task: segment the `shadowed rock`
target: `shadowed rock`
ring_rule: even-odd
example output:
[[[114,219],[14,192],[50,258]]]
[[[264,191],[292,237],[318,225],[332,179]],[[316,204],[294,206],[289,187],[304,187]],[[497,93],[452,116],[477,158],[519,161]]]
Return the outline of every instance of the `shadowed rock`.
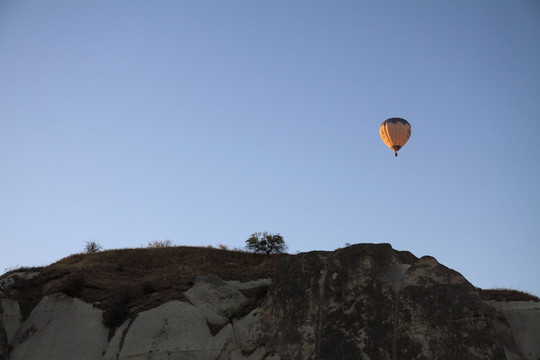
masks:
[[[8,348],[8,343],[7,334],[4,328],[2,321],[0,321],[0,360],[6,360],[7,358],[8,352],[9,346]]]
[[[19,304],[16,300],[5,298],[0,298],[0,323],[3,323],[4,328],[6,333],[8,344],[12,340],[15,334],[21,323],[21,315],[20,311]]]
[[[361,244],[332,252],[312,252],[285,259],[278,269],[268,296],[262,307],[261,313],[267,351],[279,353],[283,359],[435,359],[506,359],[504,349],[494,329],[498,313],[481,301],[474,287],[458,273],[439,264],[431,256],[418,260],[410,253],[394,251],[389,244]]]
[[[477,291],[462,275],[440,264],[433,257],[422,257],[406,272],[399,300],[398,320],[397,359],[410,359],[506,359],[504,348],[498,340],[495,323],[501,315],[481,300]]]

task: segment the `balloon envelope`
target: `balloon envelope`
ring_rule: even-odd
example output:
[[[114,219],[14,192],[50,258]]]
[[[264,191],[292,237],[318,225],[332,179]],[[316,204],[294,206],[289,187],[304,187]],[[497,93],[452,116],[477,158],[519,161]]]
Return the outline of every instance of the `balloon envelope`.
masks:
[[[387,146],[395,152],[395,156],[397,156],[397,151],[402,147],[403,147],[408,140],[411,134],[411,127],[409,123],[405,119],[399,118],[389,118],[382,123],[379,129],[379,133],[382,140]]]

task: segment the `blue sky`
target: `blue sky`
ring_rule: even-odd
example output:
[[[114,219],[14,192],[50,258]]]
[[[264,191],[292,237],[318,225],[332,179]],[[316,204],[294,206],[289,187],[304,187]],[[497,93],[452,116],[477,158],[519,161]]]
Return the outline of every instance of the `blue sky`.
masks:
[[[145,246],[151,241],[168,239],[178,245],[241,247],[252,232],[267,231],[283,235],[291,251],[334,250],[348,243],[389,242],[397,250],[409,250],[417,256],[430,255],[464,275],[474,286],[515,288],[540,295],[540,163],[537,152],[540,139],[540,5],[535,1],[106,1],[0,1],[0,272],[19,266],[42,266],[83,250],[86,241],[96,241],[108,249]],[[396,159],[377,133],[383,119],[398,116],[410,121],[413,135]]]

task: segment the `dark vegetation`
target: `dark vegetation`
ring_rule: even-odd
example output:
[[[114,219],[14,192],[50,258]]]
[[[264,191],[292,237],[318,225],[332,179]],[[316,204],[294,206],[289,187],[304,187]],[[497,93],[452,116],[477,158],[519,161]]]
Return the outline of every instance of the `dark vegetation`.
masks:
[[[88,253],[98,252],[104,250],[102,246],[94,241],[87,241],[85,247],[85,252]]]
[[[287,246],[283,238],[280,234],[273,234],[265,232],[255,232],[245,241],[247,250],[252,251],[256,253],[265,253],[266,255],[283,253],[287,251]]]
[[[173,300],[188,301],[182,293],[194,285],[192,281],[198,275],[214,274],[225,280],[238,280],[244,282],[264,278],[271,278],[280,259],[289,255],[281,254],[269,256],[239,251],[229,251],[210,248],[186,247],[153,247],[147,248],[112,250],[72,255],[46,267],[25,269],[25,271],[39,271],[39,275],[28,280],[20,280],[11,286],[16,292],[23,317],[26,318],[43,296],[61,291],[70,297],[76,297],[93,304],[104,311],[103,322],[112,330],[137,313]],[[245,304],[230,317],[247,313],[260,304],[266,295],[267,287],[243,291],[248,299]],[[4,277],[15,271],[10,271]]]
[[[161,241],[155,240],[153,241],[148,243],[148,247],[151,248],[157,248],[170,247],[174,246],[171,240],[170,239],[166,239]]]
[[[540,298],[534,295],[524,292],[518,290],[510,289],[478,289],[481,298],[486,301],[490,300],[503,302],[508,301],[536,301],[540,302]]]

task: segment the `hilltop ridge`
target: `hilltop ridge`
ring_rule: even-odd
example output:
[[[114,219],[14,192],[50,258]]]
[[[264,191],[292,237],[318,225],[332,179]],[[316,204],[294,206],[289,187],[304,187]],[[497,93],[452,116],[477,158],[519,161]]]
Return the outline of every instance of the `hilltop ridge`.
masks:
[[[74,356],[82,359],[133,360],[152,358],[167,359],[171,356],[205,360],[335,359],[338,350],[340,359],[455,359],[536,359],[540,350],[529,334],[540,331],[540,303],[536,297],[516,291],[476,289],[460,274],[429,256],[417,257],[410,252],[394,250],[389,244],[357,244],[332,251],[315,251],[297,254],[265,255],[209,248],[183,247],[124,249],[71,255],[46,267],[12,271],[1,276],[0,307],[0,360],[5,360],[9,353],[9,360],[69,359]],[[85,318],[84,323],[72,319]]]

